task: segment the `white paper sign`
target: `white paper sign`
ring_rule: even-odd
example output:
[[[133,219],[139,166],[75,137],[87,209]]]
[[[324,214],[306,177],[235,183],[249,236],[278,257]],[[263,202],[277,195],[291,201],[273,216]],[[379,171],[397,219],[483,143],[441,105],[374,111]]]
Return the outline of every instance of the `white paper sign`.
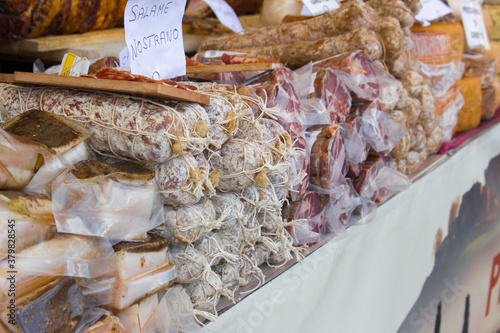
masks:
[[[129,0],[126,6],[124,18],[125,38],[130,55],[130,65],[132,73],[146,76],[155,79],[167,79],[186,74],[186,66],[182,30],[182,21],[186,0]]]
[[[465,32],[467,43],[470,49],[489,49],[489,41],[486,30],[481,10],[481,3],[478,1],[461,1],[461,8],[462,20]]]
[[[426,26],[429,25],[429,21],[432,21],[449,14],[453,12],[450,7],[449,7],[440,0],[421,0],[420,2],[422,7],[420,11],[415,18]]]
[[[237,33],[243,33],[243,28],[239,19],[233,9],[228,3],[223,0],[202,0],[208,4],[219,20],[222,24]]]
[[[312,16],[311,12],[308,9],[304,4],[300,13],[300,15],[307,16]]]
[[[302,1],[312,15],[315,16],[323,14],[337,9],[340,7],[339,3],[335,0],[302,0]]]
[[[120,51],[119,56],[120,67],[130,67],[130,54],[127,46]]]

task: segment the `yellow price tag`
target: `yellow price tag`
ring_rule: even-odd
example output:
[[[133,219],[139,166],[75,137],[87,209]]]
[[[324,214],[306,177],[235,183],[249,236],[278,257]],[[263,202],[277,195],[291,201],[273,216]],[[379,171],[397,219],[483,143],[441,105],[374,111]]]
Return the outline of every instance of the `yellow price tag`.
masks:
[[[74,64],[77,56],[71,53],[67,53],[64,58],[60,74],[62,76],[70,76],[71,72],[71,70]]]

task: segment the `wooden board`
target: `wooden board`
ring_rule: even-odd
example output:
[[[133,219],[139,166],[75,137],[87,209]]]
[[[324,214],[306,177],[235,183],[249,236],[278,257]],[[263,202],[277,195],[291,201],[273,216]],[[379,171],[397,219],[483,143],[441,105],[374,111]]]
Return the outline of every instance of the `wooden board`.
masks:
[[[206,104],[210,104],[210,96],[196,92],[168,86],[160,83],[152,83],[128,81],[90,78],[80,77],[71,77],[38,73],[14,72],[14,82],[21,83],[44,85],[95,90],[101,90],[120,93],[124,93],[139,96],[144,96],[178,100]]]
[[[119,53],[126,45],[124,41],[119,42],[82,46],[65,49],[42,52],[36,52],[24,51],[20,52],[11,48],[4,49],[0,48],[0,59],[13,60],[19,62],[33,62],[38,58],[47,66],[58,64],[60,64],[63,58],[65,53],[71,52],[81,57],[85,57],[90,60],[94,59],[98,59],[109,56],[113,56],[117,57]]]
[[[89,45],[112,43],[113,42],[120,42],[125,40],[124,28],[114,28],[112,29],[101,30],[86,32],[87,33],[64,35],[53,35],[40,37],[31,39],[27,39],[11,44],[12,48],[17,49],[18,52],[42,52],[58,50]],[[2,46],[6,46],[3,43]]]

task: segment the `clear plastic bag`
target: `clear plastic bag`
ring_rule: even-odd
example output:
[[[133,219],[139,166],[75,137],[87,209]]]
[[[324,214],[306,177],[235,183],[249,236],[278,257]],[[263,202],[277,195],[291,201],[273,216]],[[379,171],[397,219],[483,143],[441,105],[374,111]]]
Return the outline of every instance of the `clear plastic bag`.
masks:
[[[158,300],[159,294],[155,294],[148,297],[118,313],[118,315],[120,322],[124,327],[127,332],[143,332],[143,330],[146,325],[151,319],[156,312],[158,307]]]
[[[343,140],[345,148],[346,154],[346,163],[345,168],[349,168],[345,174],[357,175],[359,172],[360,165],[367,157],[366,144],[361,136],[358,131],[353,127],[346,123],[344,123],[339,125],[341,129],[341,133]]]
[[[375,151],[381,153],[388,154],[402,138],[406,129],[402,123],[397,123],[386,113],[382,109],[378,102],[357,105],[354,114],[360,115],[359,117],[355,117],[351,122],[352,126],[356,128],[362,139]]]
[[[46,149],[44,149],[35,143],[12,135],[0,128],[0,162],[2,167],[0,171],[0,184],[2,189],[13,190],[20,190],[26,186],[31,180],[43,161],[43,156],[51,156],[50,152]]]
[[[155,186],[146,184],[139,186],[129,184],[116,175],[101,176],[85,179],[77,179],[72,173],[67,173],[58,178],[53,185],[52,194],[54,218],[59,232],[102,237],[108,238],[113,241],[128,240],[137,237],[158,226],[164,222],[163,202],[159,192]]]
[[[33,291],[35,287],[45,285],[59,276],[94,278],[111,272],[116,269],[114,253],[110,243],[105,239],[93,237],[85,237],[73,235],[58,235],[51,239],[25,249],[15,254],[15,269],[19,272],[16,278],[16,295],[20,297]],[[3,278],[0,282],[0,306],[8,301],[10,282]],[[5,275],[12,270],[12,262],[7,259],[0,262],[0,272]]]
[[[248,86],[242,86],[237,89],[239,93],[254,99],[260,98],[265,102],[267,109],[276,110],[272,117],[275,117],[278,122],[289,134],[293,142],[303,134],[304,116],[302,111],[300,98],[295,88],[295,80],[293,72],[287,69],[280,69],[268,73],[264,76],[258,78]],[[253,102],[254,116],[261,116],[261,112]]]
[[[50,184],[61,174],[68,169],[73,168],[73,165],[81,161],[88,159],[90,154],[89,150],[85,142],[79,143],[79,145],[62,155],[56,156],[54,158],[47,160],[24,189],[26,191],[38,193],[50,193]]]
[[[201,328],[196,321],[195,314],[198,312],[194,310],[190,299],[185,290],[180,287],[174,287],[167,290],[163,297],[160,297],[157,308],[151,318],[142,328],[142,332],[156,332],[177,333],[181,331],[186,332],[202,332]]]
[[[462,95],[459,90],[453,87],[452,86],[446,94],[436,100],[436,110],[440,116],[440,124],[443,134],[443,142],[451,142],[453,138],[453,134],[458,120],[458,114],[462,108],[464,104],[464,99]]]
[[[290,159],[291,170],[290,171],[290,179],[294,180],[299,178],[299,183],[291,187],[288,194],[288,198],[293,202],[298,200],[303,197],[307,188],[309,181],[309,175],[310,161],[309,152],[307,148],[307,144],[305,136],[303,136],[294,141],[294,148],[299,149],[302,153],[298,157]]]

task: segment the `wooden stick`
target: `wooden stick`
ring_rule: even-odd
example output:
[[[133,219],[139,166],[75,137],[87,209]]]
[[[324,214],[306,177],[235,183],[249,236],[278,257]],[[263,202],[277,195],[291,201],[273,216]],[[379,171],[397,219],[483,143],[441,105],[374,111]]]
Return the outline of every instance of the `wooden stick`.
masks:
[[[64,87],[76,88],[94,90],[100,90],[137,95],[156,97],[207,104],[210,104],[210,97],[201,93],[168,86],[161,83],[153,83],[117,80],[88,78],[84,77],[72,77],[38,73],[14,72],[14,82],[19,83],[35,84]]]
[[[212,73],[232,72],[249,71],[263,71],[273,69],[281,68],[283,64],[275,63],[250,63],[246,64],[239,64],[217,65],[213,65],[191,66],[186,66],[186,73],[189,74]]]
[[[14,81],[14,74],[8,74],[0,73],[0,82],[5,83],[13,83]]]

